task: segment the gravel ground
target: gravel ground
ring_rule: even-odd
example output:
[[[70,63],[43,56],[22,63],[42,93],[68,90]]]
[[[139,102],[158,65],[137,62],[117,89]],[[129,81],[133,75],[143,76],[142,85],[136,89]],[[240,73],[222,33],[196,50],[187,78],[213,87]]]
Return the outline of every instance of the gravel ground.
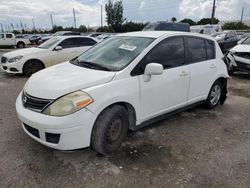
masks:
[[[98,155],[89,148],[80,150],[64,152],[48,148],[34,141],[23,132],[15,111],[15,100],[28,78],[18,75],[9,75],[0,71],[0,169],[0,187],[116,187],[223,187],[227,188],[244,187],[249,187],[250,181],[250,75],[236,75],[230,81],[230,96],[224,105],[212,110],[206,110],[199,107],[177,114],[167,119],[135,132],[130,132],[119,151],[109,156],[104,157]]]

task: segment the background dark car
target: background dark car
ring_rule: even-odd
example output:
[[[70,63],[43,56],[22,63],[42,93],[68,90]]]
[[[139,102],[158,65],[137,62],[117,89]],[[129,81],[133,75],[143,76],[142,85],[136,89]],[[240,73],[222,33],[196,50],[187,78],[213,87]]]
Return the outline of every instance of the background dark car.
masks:
[[[39,35],[34,35],[29,38],[29,39],[32,45],[33,44],[38,44],[38,42],[41,38],[41,36]]]
[[[229,50],[235,46],[237,45],[238,39],[237,35],[235,31],[227,31],[221,34],[216,36],[215,38],[217,41],[223,53],[227,52]]]
[[[149,23],[148,26],[147,24],[143,30],[144,31],[175,31],[190,32],[190,25],[186,23],[178,23],[162,22],[157,22],[153,23]]]

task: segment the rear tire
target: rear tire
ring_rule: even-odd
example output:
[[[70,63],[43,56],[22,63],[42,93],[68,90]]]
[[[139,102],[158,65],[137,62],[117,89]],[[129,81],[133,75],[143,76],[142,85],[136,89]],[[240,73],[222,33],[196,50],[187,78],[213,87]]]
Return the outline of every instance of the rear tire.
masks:
[[[25,48],[25,43],[21,42],[18,42],[17,44],[17,48]]]
[[[204,105],[206,108],[211,109],[218,105],[220,102],[220,101],[222,94],[222,86],[221,82],[217,80],[212,86],[208,95],[206,102],[205,101]]]
[[[40,61],[36,60],[31,60],[27,62],[26,62],[23,67],[23,72],[26,76],[30,76],[35,73],[43,69],[44,67],[44,66]]]
[[[91,145],[94,150],[101,154],[109,154],[113,152],[119,148],[126,135],[128,128],[129,123],[127,110],[123,107],[119,105],[115,105],[108,108],[101,113],[98,117],[95,123],[92,131],[91,140]]]

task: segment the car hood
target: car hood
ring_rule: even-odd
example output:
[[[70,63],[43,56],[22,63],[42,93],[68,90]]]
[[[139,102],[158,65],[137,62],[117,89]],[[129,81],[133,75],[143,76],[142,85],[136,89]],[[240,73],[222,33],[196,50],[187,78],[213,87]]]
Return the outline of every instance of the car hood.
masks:
[[[37,48],[33,48],[35,47],[31,48],[17,50],[10,52],[4,54],[3,56],[9,58],[10,58],[22,55],[23,56],[39,53],[47,51],[47,49]]]
[[[55,99],[71,92],[91,87],[109,82],[113,79],[116,73],[114,72],[96,70],[80,67],[67,62],[54,66],[53,66],[44,70],[40,71],[32,76],[26,83],[24,89],[25,92],[30,95],[38,98],[49,99]]]
[[[240,45],[238,45],[234,47],[229,51],[233,52],[246,52],[250,53],[250,45],[238,44]]]

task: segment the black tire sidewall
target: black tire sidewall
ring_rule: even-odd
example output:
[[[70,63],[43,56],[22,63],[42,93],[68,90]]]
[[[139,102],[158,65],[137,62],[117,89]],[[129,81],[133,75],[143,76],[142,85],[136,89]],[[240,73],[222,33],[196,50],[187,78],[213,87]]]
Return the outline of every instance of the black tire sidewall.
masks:
[[[210,90],[206,101],[205,103],[205,107],[209,108],[210,109],[214,108],[216,106],[220,103],[220,99],[215,105],[211,103],[211,93],[213,89],[216,85],[219,85],[221,93],[220,98],[222,95],[222,86],[221,82],[217,80],[218,81],[215,81]]]
[[[30,76],[35,73],[41,70],[43,67],[42,68],[42,63],[38,61],[34,60],[29,60],[31,61],[28,61],[24,64],[23,69],[23,74],[27,76]],[[39,64],[40,68],[38,71],[30,73],[27,71],[27,66],[32,63],[36,63]]]
[[[129,123],[127,110],[123,107],[119,105],[115,105],[115,106],[110,107],[102,112],[98,117],[95,124],[92,132],[91,141],[91,145],[95,151],[96,150],[98,153],[105,154],[109,154],[113,152],[119,148],[126,135],[128,128]],[[119,118],[122,122],[122,128],[118,139],[112,144],[108,143],[107,139],[108,129],[112,122],[114,118]]]

